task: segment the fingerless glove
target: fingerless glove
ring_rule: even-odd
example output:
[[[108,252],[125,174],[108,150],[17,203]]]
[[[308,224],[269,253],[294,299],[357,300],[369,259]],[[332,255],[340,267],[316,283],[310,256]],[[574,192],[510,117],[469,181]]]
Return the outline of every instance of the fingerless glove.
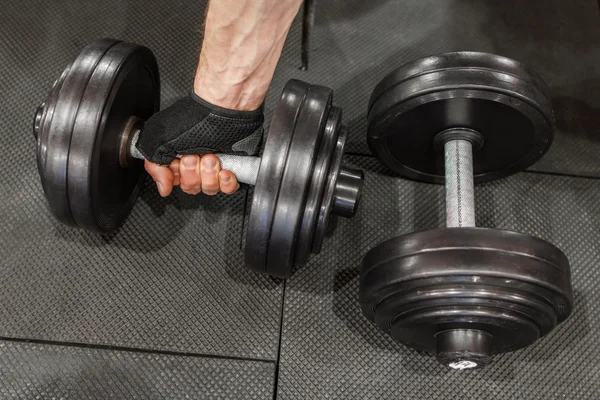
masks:
[[[254,111],[240,111],[223,108],[209,103],[195,94],[191,93],[164,110],[154,115],[146,122],[138,140],[136,147],[149,161],[166,166],[178,155],[220,153],[251,155],[257,154],[262,140],[264,115],[262,106]]]

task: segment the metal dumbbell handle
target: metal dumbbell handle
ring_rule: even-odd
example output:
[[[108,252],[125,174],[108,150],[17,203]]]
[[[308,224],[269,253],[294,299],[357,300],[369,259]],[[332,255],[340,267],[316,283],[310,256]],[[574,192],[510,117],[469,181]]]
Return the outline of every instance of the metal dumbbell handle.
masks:
[[[358,205],[362,188],[363,176],[362,171],[340,166],[333,191],[333,201],[331,211],[333,214],[348,218],[353,217],[357,210]],[[216,154],[221,164],[221,169],[233,172],[237,178],[238,182],[254,186],[257,181],[260,165],[262,160],[260,157],[223,154]],[[132,118],[121,135],[121,144],[119,152],[119,158],[122,166],[127,168],[128,164],[127,159],[130,158],[143,160],[145,158],[138,150],[136,146],[141,129],[139,119]]]
[[[446,227],[475,227],[474,177],[473,168],[473,150],[471,142],[459,139],[446,142],[444,146],[445,157],[446,197]]]
[[[255,185],[257,178],[261,161],[260,157],[223,154],[215,154],[220,161],[222,170],[228,170],[235,174],[238,182],[250,185]],[[132,158],[143,160],[144,156],[139,151],[136,146],[139,136],[139,131],[134,133],[129,146],[129,153]]]

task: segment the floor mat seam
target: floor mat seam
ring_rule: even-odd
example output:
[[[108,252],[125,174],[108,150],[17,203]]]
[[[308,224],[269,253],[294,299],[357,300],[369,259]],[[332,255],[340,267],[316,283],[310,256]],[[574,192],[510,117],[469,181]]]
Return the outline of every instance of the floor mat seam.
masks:
[[[212,354],[174,351],[153,349],[148,349],[129,347],[93,344],[70,342],[52,341],[35,339],[19,338],[0,336],[0,342],[22,343],[26,343],[53,346],[72,347],[86,349],[113,351],[132,353],[155,354],[160,355],[199,358],[205,358],[236,361],[249,361],[253,362],[275,364],[276,360],[247,357],[242,357]]]
[[[277,400],[277,396],[278,386],[280,365],[281,351],[283,337],[283,333],[285,310],[285,298],[287,283],[287,279],[283,283],[282,294],[281,309],[280,318],[279,339],[276,359],[275,362],[274,385],[273,392],[273,400]]]

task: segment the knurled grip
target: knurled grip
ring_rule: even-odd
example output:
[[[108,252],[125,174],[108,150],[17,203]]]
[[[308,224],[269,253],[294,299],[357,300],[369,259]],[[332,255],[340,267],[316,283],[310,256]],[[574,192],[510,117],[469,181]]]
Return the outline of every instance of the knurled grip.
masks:
[[[471,141],[459,139],[446,142],[444,146],[445,155],[446,223],[446,227],[475,227],[474,177],[473,170],[473,151]]]
[[[228,170],[235,174],[238,182],[250,185],[255,185],[258,175],[261,159],[260,157],[223,154],[215,154],[220,161],[222,170]],[[139,151],[136,146],[139,136],[139,131],[133,133],[130,144],[129,151],[131,157],[143,160],[144,156]],[[177,157],[182,158],[179,154]]]

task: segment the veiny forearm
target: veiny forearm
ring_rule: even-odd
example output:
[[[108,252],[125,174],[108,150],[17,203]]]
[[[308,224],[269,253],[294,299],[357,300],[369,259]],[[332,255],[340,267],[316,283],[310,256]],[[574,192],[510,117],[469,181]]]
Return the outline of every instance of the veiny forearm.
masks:
[[[241,110],[253,110],[258,108],[263,101],[272,78],[288,32],[303,0],[212,0],[209,4],[205,24],[204,37],[194,84],[194,92],[206,100],[222,107]]]

